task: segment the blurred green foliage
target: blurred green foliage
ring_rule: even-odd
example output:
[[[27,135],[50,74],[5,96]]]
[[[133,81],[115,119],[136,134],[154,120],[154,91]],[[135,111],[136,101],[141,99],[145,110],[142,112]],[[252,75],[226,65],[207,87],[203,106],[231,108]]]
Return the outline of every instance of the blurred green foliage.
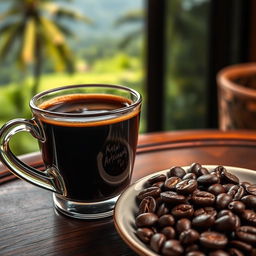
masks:
[[[40,84],[40,78],[42,74],[43,67],[47,59],[51,59],[54,67],[56,71],[66,71],[70,73],[74,72],[74,61],[73,54],[66,38],[74,36],[72,29],[67,24],[63,23],[63,20],[79,21],[88,24],[92,23],[88,17],[74,9],[63,6],[55,0],[48,1],[42,0],[8,0],[4,9],[0,11],[0,61],[5,61],[10,55],[14,62],[18,63],[17,67],[24,72],[28,71],[33,78],[33,83],[31,89],[32,95],[38,92],[38,88]]]
[[[63,72],[56,73],[47,73],[42,76],[40,84],[39,91],[43,91],[49,89],[60,86],[75,84],[92,83],[100,83],[119,84],[131,87],[139,91],[144,97],[143,82],[143,68],[141,62],[138,57],[130,56],[122,52],[117,51],[116,55],[95,61],[93,65],[87,66],[86,62],[80,61],[77,62],[77,69],[85,69],[82,71],[78,71],[71,75]],[[29,108],[30,92],[33,79],[30,77],[24,80],[23,80],[21,84],[13,83],[4,86],[0,86],[0,126],[10,119],[19,117],[26,118],[31,118],[31,113]],[[39,149],[36,140],[30,135],[25,133],[21,133],[14,136],[11,141],[12,150],[17,154],[32,152]],[[145,131],[145,127],[144,110],[143,110],[140,128],[141,132]]]
[[[208,66],[207,45],[207,41],[209,9],[209,0],[173,0],[167,2],[167,28],[166,52],[167,56],[166,61],[166,81],[164,105],[165,113],[165,130],[191,129],[206,128],[206,98],[207,91],[206,81]]]

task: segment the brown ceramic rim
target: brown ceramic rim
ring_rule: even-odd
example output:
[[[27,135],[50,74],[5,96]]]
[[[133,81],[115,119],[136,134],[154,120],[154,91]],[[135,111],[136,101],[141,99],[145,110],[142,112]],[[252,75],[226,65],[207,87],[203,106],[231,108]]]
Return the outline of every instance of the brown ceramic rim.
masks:
[[[221,88],[225,88],[230,90],[236,94],[246,96],[244,97],[256,98],[256,91],[252,89],[238,85],[231,80],[232,78],[236,78],[240,76],[244,76],[249,74],[256,73],[256,63],[243,63],[245,64],[240,64],[229,66],[225,68],[224,68],[217,74],[217,78],[218,86]]]

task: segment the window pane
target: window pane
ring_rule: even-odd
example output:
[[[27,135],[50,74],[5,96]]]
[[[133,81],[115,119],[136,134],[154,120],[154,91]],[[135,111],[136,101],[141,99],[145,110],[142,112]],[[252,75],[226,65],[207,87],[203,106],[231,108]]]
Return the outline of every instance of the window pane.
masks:
[[[166,75],[165,98],[165,122],[164,127],[166,130],[175,129],[189,129],[202,128],[206,127],[206,92],[207,86],[206,82],[207,62],[207,46],[209,10],[209,0],[173,0],[167,1],[167,13],[166,17],[167,21],[166,57]]]

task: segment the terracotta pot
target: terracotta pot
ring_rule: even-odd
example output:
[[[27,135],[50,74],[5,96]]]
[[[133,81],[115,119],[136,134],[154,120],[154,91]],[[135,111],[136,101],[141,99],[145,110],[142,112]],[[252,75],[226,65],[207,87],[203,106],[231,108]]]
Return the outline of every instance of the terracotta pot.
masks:
[[[224,130],[237,129],[256,129],[256,63],[245,63],[226,67],[217,74],[218,94],[219,120],[219,125],[220,129]]]

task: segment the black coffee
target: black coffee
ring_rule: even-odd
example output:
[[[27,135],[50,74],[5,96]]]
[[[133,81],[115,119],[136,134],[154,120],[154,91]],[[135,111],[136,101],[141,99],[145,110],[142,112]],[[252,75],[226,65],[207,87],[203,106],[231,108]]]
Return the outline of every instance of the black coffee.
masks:
[[[138,133],[139,119],[139,110],[121,116],[101,117],[96,117],[89,119],[85,122],[81,117],[87,113],[107,113],[111,110],[119,109],[127,106],[131,104],[129,100],[123,97],[107,95],[77,95],[79,94],[59,97],[44,103],[38,107],[51,111],[70,114],[76,114],[72,122],[58,121],[40,119],[45,131],[46,141],[40,145],[43,155],[46,167],[56,167],[60,172],[63,177],[67,191],[67,197],[74,200],[99,201],[107,199],[119,194],[130,182],[136,149]]]

